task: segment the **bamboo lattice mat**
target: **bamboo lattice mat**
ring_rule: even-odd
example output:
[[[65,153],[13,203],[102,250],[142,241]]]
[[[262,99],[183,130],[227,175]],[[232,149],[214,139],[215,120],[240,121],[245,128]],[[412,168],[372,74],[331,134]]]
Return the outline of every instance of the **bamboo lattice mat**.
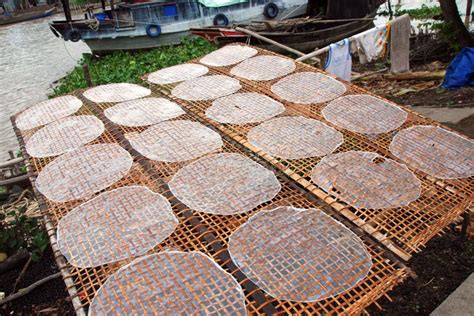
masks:
[[[105,123],[105,132],[91,143],[118,143],[132,154],[135,162],[126,176],[103,191],[108,191],[124,186],[141,185],[163,195],[170,201],[173,211],[179,220],[176,230],[165,240],[151,250],[147,254],[157,253],[164,250],[193,251],[201,251],[217,262],[223,269],[232,274],[244,290],[247,309],[250,314],[265,314],[276,313],[287,314],[355,313],[361,312],[369,305],[375,302],[407,277],[407,269],[398,259],[378,245],[361,230],[348,222],[319,199],[311,195],[281,172],[275,172],[281,185],[281,190],[275,197],[248,212],[227,216],[214,215],[193,211],[176,199],[169,190],[167,183],[177,171],[189,162],[171,163],[152,161],[142,156],[132,148],[124,135],[144,131],[144,127],[127,127],[114,124],[103,115],[103,111],[115,104],[95,104],[82,97],[80,90],[77,94],[85,104],[75,115],[94,114]],[[363,241],[371,257],[372,267],[368,275],[358,284],[350,290],[330,298],[314,303],[301,303],[274,299],[256,286],[235,266],[227,250],[228,241],[231,234],[251,216],[262,210],[268,210],[287,205],[299,208],[319,207],[335,219],[350,227]],[[41,208],[50,224],[49,232],[55,253],[61,262],[65,262],[65,267],[61,268],[69,290],[76,302],[75,307],[79,313],[86,311],[94,296],[110,275],[123,266],[131,262],[134,258],[93,268],[78,268],[66,263],[56,246],[56,227],[60,219],[73,208],[83,203],[87,199],[61,203],[51,202],[35,189]],[[31,135],[31,131],[24,133],[17,128],[12,117],[12,122],[24,155],[28,158],[27,166],[33,186],[37,175],[53,158],[38,159],[29,157],[24,148],[25,140]],[[238,153],[246,156],[268,168],[272,166],[256,155],[223,134],[223,147],[216,153]],[[195,117],[188,113],[175,119],[197,121]],[[97,196],[100,193],[91,194],[90,198]]]
[[[184,162],[160,162],[147,159],[133,148],[127,138],[144,131],[147,127],[129,127],[115,124],[106,118],[104,111],[116,103],[94,103],[84,98],[81,90],[75,93],[83,102],[83,106],[73,115],[94,115],[105,124],[105,132],[89,144],[118,143],[133,156],[133,164],[127,175],[107,188],[84,199],[61,203],[50,201],[35,190],[47,223],[48,231],[58,262],[65,265],[60,267],[78,313],[83,313],[91,303],[94,296],[110,275],[135,259],[131,258],[93,268],[79,268],[68,264],[56,246],[56,228],[60,220],[73,208],[105,191],[109,191],[126,186],[145,186],[167,198],[179,222],[175,231],[166,239],[146,254],[151,254],[166,250],[189,251],[201,251],[234,277],[244,290],[246,307],[250,314],[313,314],[340,313],[353,314],[363,312],[365,307],[375,302],[407,277],[408,269],[387,248],[403,259],[408,259],[415,252],[419,251],[431,238],[440,233],[464,211],[472,201],[473,191],[473,179],[455,180],[438,180],[416,170],[411,170],[421,181],[421,196],[407,206],[391,209],[356,209],[318,187],[310,180],[310,173],[321,158],[287,159],[270,156],[249,143],[247,139],[247,132],[259,123],[239,125],[220,124],[206,117],[205,112],[211,105],[213,101],[184,101],[170,96],[170,90],[177,85],[151,86],[152,92],[151,97],[166,97],[182,106],[187,113],[171,120],[187,120],[201,123],[219,133],[224,145],[211,153],[241,154],[274,171],[281,186],[280,192],[273,198],[244,213],[225,216],[209,214],[192,210],[174,197],[167,184],[180,169],[198,159]],[[317,207],[336,220],[344,224],[362,240],[372,260],[372,266],[367,276],[352,289],[314,303],[300,303],[272,298],[250,280],[233,262],[227,249],[230,235],[253,215],[263,210],[271,210],[281,206],[288,206],[307,209]],[[259,92],[280,101],[285,107],[284,112],[277,116],[301,116],[322,121],[344,135],[344,142],[335,152],[344,152],[354,150],[375,152],[382,156],[404,163],[389,153],[388,147],[395,133],[404,128],[421,124],[440,125],[405,108],[409,116],[402,126],[394,131],[370,137],[340,128],[326,121],[320,112],[327,103],[313,104],[304,106],[284,101],[270,91],[270,86],[279,79],[262,82],[255,82],[239,78],[242,87],[239,92]],[[32,158],[26,152],[25,143],[38,128],[24,132],[17,128],[13,116],[12,123],[26,161],[33,187],[38,173],[55,158]],[[230,75],[230,67],[210,67],[209,75]],[[306,71],[320,73],[315,68],[297,62],[295,72]],[[345,94],[370,93],[349,84],[345,84],[347,90]],[[274,55],[260,49],[259,55]]]
[[[341,214],[381,242],[404,260],[408,260],[413,254],[422,250],[424,245],[432,238],[441,233],[466,210],[472,202],[474,194],[474,177],[462,179],[437,179],[423,172],[408,166],[421,182],[421,196],[407,206],[388,209],[371,209],[355,208],[344,202],[333,194],[328,193],[314,184],[310,177],[311,171],[320,161],[322,157],[315,157],[300,159],[287,159],[270,155],[250,143],[247,137],[249,131],[261,123],[243,124],[222,124],[206,116],[206,110],[211,107],[213,101],[188,101],[176,98],[170,93],[177,84],[157,85],[149,83],[152,90],[165,95],[182,106],[185,110],[194,115],[202,122],[213,126],[267,161],[293,179],[307,190],[323,200]],[[239,79],[242,87],[238,92],[257,92],[268,96],[284,104],[286,110],[275,118],[286,116],[301,116],[321,121],[342,133],[344,138],[344,143],[336,149],[334,153],[353,151],[369,151],[394,160],[404,165],[404,162],[390,153],[389,146],[395,134],[400,130],[419,125],[443,126],[441,124],[424,117],[408,108],[401,106],[407,113],[407,119],[399,128],[387,133],[367,135],[349,131],[333,124],[325,119],[321,112],[329,102],[306,104],[297,104],[286,101],[271,91],[271,86],[282,78],[256,82],[233,76],[231,72],[232,66],[226,67],[209,67],[209,75],[221,74]],[[344,95],[362,94],[375,95],[350,83],[343,82],[346,88]],[[295,73],[302,72],[323,73],[310,65],[297,62]],[[257,48],[259,55],[277,55]],[[195,64],[200,60],[194,60]]]

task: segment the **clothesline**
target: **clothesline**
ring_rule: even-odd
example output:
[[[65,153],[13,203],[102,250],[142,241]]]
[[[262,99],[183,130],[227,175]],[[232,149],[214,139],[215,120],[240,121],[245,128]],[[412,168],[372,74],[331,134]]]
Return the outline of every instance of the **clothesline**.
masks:
[[[330,45],[300,57],[295,60],[297,61],[303,61],[320,55],[329,51],[330,49]],[[377,29],[380,30],[388,26],[384,25],[382,26],[375,27],[373,28],[365,31],[361,33],[359,33],[348,38],[346,39],[350,42],[352,42],[358,38],[362,37],[372,32]],[[399,20],[408,16],[409,15],[403,15],[403,16],[395,18],[395,19],[387,23],[387,24],[392,23],[394,23]]]

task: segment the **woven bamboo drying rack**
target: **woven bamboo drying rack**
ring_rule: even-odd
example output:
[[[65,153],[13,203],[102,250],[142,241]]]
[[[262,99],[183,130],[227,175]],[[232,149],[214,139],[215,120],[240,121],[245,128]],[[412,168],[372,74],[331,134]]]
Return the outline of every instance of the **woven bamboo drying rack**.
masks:
[[[165,95],[182,106],[186,111],[194,115],[205,124],[213,126],[262,158],[294,180],[307,190],[328,204],[336,211],[371,235],[404,260],[409,260],[413,254],[422,250],[424,245],[435,236],[442,233],[450,224],[458,219],[472,203],[474,194],[474,178],[447,180],[437,179],[418,170],[408,167],[422,182],[422,194],[418,199],[407,206],[391,209],[356,209],[318,187],[310,179],[311,170],[319,162],[321,157],[292,160],[270,156],[247,141],[247,132],[259,123],[242,125],[222,124],[206,117],[205,111],[212,105],[212,101],[186,101],[173,97],[170,93],[175,84],[158,86],[150,83],[150,88]],[[284,104],[286,111],[276,117],[298,115],[319,120],[336,129],[343,134],[345,142],[334,152],[338,153],[352,150],[361,151],[372,151],[401,163],[406,164],[389,152],[389,145],[394,135],[400,130],[417,125],[434,125],[449,129],[439,123],[424,117],[408,108],[400,105],[409,115],[404,124],[392,132],[369,136],[345,130],[325,120],[321,112],[328,102],[306,105],[295,104],[281,99],[269,89],[272,85],[282,78],[261,82],[251,81],[230,75],[230,70],[233,66],[227,67],[209,67],[209,74],[223,74],[240,80],[242,87],[238,92],[256,92],[267,95]],[[344,95],[359,94],[367,94],[379,97],[350,83],[344,82],[347,90]],[[297,62],[295,72],[322,72],[317,69],[304,63]],[[268,51],[256,48],[259,55],[278,55]],[[194,60],[195,64],[200,60]]]
[[[193,211],[185,206],[172,196],[166,183],[185,163],[162,163],[146,159],[132,148],[124,135],[128,133],[141,131],[145,128],[133,128],[116,125],[108,120],[103,114],[103,110],[114,104],[95,104],[82,97],[81,90],[75,93],[85,103],[75,115],[93,114],[103,121],[106,129],[104,133],[92,143],[117,143],[130,152],[135,160],[127,176],[105,190],[109,190],[128,185],[143,185],[168,198],[180,223],[172,235],[149,252],[149,254],[166,250],[201,251],[215,260],[218,264],[235,277],[244,290],[248,312],[252,314],[285,314],[360,313],[367,306],[375,302],[407,277],[409,269],[394,256],[356,226],[352,224],[325,203],[305,190],[283,173],[277,170],[276,175],[282,186],[280,193],[273,199],[258,206],[250,212],[229,216],[211,215]],[[331,298],[314,303],[301,303],[277,300],[269,296],[255,285],[234,265],[227,250],[228,237],[252,215],[264,209],[272,209],[283,205],[290,205],[300,208],[318,207],[334,218],[349,227],[361,238],[368,249],[373,263],[372,269],[366,278],[350,290]],[[46,224],[56,259],[70,294],[77,314],[84,314],[95,294],[108,277],[124,265],[131,262],[134,258],[93,268],[79,268],[69,265],[57,248],[56,229],[59,220],[70,210],[84,201],[79,200],[63,203],[52,203],[35,190]],[[29,157],[25,150],[25,141],[34,131],[23,133],[15,126],[15,117],[11,119],[23,153],[27,160],[27,166],[33,188],[37,174],[53,159],[38,159]],[[217,152],[239,153],[251,158],[268,168],[273,168],[270,164],[227,136],[223,135],[224,146]],[[176,118],[197,121],[195,115],[187,114]],[[95,197],[100,193],[90,195]]]

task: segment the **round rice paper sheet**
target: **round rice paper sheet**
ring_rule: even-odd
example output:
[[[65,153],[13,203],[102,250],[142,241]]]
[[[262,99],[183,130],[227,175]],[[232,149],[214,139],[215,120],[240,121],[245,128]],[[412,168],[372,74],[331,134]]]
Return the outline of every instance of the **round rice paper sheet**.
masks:
[[[107,84],[94,87],[87,90],[83,93],[83,96],[91,101],[96,103],[117,102],[122,102],[145,97],[151,94],[151,90],[146,88],[139,85],[127,83],[115,83],[111,84]]]
[[[228,215],[247,212],[259,205],[274,198],[280,190],[281,186],[273,172],[243,155],[226,153],[206,156],[190,164],[178,171],[169,184],[171,192],[182,202],[192,209],[209,214]]]
[[[18,115],[15,121],[17,127],[21,130],[29,130],[55,121],[59,119],[76,113],[82,105],[82,101],[74,96],[66,95],[41,102],[27,109]]]
[[[94,145],[87,145],[68,152],[56,158],[42,169],[38,175],[35,184],[38,190],[50,200],[56,202],[63,202],[90,197],[94,193],[98,192],[108,187],[125,176],[131,168],[133,160],[130,154],[124,149],[116,144],[96,144]]]
[[[233,277],[214,262],[211,258],[200,252],[187,252],[167,251],[136,259],[130,264],[123,267],[110,276],[94,297],[89,309],[89,316],[106,314],[115,315],[246,315],[245,297],[241,287]]]
[[[206,116],[220,123],[237,124],[255,123],[267,120],[284,112],[285,110],[284,106],[280,103],[265,95],[253,92],[247,93],[237,93],[224,97],[218,99],[214,101],[211,107],[206,110]]]
[[[296,68],[296,64],[291,60],[287,58],[276,56],[271,56],[265,55],[263,56],[257,56],[246,60],[232,68],[230,72],[232,75],[249,80],[260,81],[266,81],[281,77],[293,72]]]
[[[241,45],[228,45],[206,55],[200,59],[200,62],[205,65],[218,67],[231,65],[235,64],[254,56],[259,52],[255,49],[247,46]]]
[[[345,85],[333,78],[320,73],[310,72],[300,72],[283,78],[276,83],[271,87],[271,91],[281,98],[290,102],[302,104],[323,103],[334,99],[340,96],[346,92],[346,88]]]
[[[289,159],[298,159],[323,156],[331,153],[344,142],[343,135],[333,128],[319,121],[298,116],[288,116],[273,119],[265,122],[251,129],[248,134],[248,140],[254,146],[273,156]]]
[[[434,126],[416,126],[399,131],[395,136],[390,145],[390,151],[396,156],[412,167],[422,171],[434,177],[444,179],[455,179],[472,177],[474,174],[474,141],[445,129]]]
[[[322,111],[322,113],[326,120],[342,128],[355,132],[366,134],[373,134],[386,133],[394,130],[400,127],[407,119],[407,113],[397,106],[378,98],[368,95],[347,95],[339,98],[330,102]]]
[[[362,241],[353,233],[343,225],[325,214],[320,209],[297,209],[290,206],[284,206],[268,211],[262,211],[253,216],[233,233],[229,240],[229,252],[233,261],[248,278],[259,287],[276,299],[300,302],[314,302],[333,297],[354,287],[367,276],[372,266],[371,257]]]
[[[237,92],[241,87],[240,82],[236,79],[223,75],[210,75],[200,77],[183,82],[177,85],[172,91],[172,95],[183,100],[195,101],[216,99]]]
[[[185,120],[170,121],[162,122],[152,126],[140,134],[127,136],[133,148],[149,159],[158,161],[173,162],[185,161],[197,158],[213,151],[220,149],[223,145],[221,137],[218,133],[199,123]]]
[[[148,81],[152,83],[162,85],[166,84],[170,84],[187,80],[199,77],[208,73],[209,69],[203,65],[195,64],[183,64],[174,66],[161,69],[148,75]]]
[[[76,207],[60,220],[58,227],[58,243],[60,251],[67,259],[70,264],[81,268],[94,267],[144,254],[172,234],[179,222],[173,213],[170,204],[167,199],[143,186],[128,186],[106,192],[83,204]]]
[[[166,99],[162,98],[149,97],[125,102],[117,104],[105,110],[104,114],[108,119],[117,124],[125,126],[134,127],[146,126],[158,123],[167,120],[175,118],[185,113],[179,105]]]
[[[59,155],[91,142],[98,137],[104,132],[104,125],[99,119],[94,116],[88,115],[72,116],[60,119],[47,125],[36,132],[30,137],[26,143],[26,150],[30,156],[41,158]]]
[[[313,182],[326,191],[331,192],[345,202],[355,207],[368,209],[391,208],[406,206],[413,201],[419,198],[421,191],[421,182],[406,166],[372,152],[353,151],[349,151],[328,156],[322,159],[313,170],[311,174],[311,178]]]

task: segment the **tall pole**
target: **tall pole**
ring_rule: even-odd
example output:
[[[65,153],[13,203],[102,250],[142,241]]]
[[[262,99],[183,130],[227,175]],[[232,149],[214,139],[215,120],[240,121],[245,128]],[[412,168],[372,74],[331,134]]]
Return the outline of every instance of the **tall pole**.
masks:
[[[72,21],[70,9],[69,4],[69,0],[61,0],[63,7],[64,12],[66,19],[67,22],[71,22]]]

